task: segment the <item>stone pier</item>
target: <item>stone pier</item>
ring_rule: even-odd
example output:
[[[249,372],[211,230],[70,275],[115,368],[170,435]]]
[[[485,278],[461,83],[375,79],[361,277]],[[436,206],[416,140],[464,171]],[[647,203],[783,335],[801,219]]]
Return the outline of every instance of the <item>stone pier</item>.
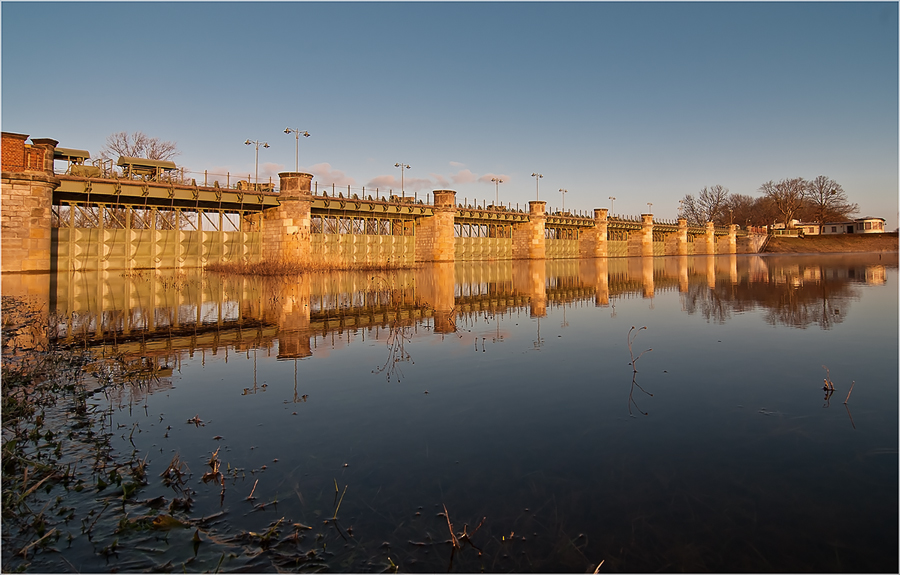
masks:
[[[53,192],[60,184],[60,180],[54,176],[53,157],[58,141],[50,139],[32,139],[32,146],[25,143],[28,135],[3,132],[2,137],[2,211],[2,223],[0,229],[2,237],[2,273],[37,272],[49,272],[51,268],[51,209]]]
[[[279,172],[280,184],[279,206],[265,211],[263,215],[262,246],[262,259],[269,262],[290,264],[307,263],[311,260],[310,245],[310,221],[312,197],[311,188],[312,174],[297,172]]]
[[[456,192],[452,190],[433,190],[434,202],[434,216],[420,219],[416,229],[415,262],[453,262],[455,257],[454,218],[456,213],[455,200]]]
[[[540,201],[529,201],[529,221],[518,224],[513,228],[512,237],[512,259],[545,259],[546,255],[545,229],[546,217],[545,212],[546,202]]]

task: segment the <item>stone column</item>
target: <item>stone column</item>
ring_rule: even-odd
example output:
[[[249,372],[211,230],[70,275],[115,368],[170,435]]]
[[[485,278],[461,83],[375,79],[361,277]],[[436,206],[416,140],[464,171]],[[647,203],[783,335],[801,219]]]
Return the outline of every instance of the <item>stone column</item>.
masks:
[[[545,211],[546,202],[540,201],[529,201],[529,220],[515,226],[513,230],[513,259],[545,259],[546,254],[545,227],[546,218]]]
[[[433,216],[428,218],[421,218],[417,221],[415,244],[415,262],[455,262],[455,247],[454,226],[456,211],[455,197],[456,192],[452,190],[433,190],[434,199]]]
[[[642,214],[641,217],[642,220],[641,257],[653,257],[653,229],[654,227],[652,214]]]
[[[710,221],[706,223],[706,229],[705,240],[707,248],[704,253],[712,255],[716,254],[716,249],[715,234],[714,223]]]
[[[309,263],[312,259],[310,247],[310,219],[312,199],[311,186],[312,174],[296,172],[279,172],[280,186],[279,206],[267,209],[263,215],[262,246],[262,259],[269,262],[285,264]]]
[[[723,246],[719,246],[718,253],[731,254],[737,253],[737,246],[736,231],[738,226],[735,224],[729,225],[728,235],[723,238],[722,239]]]
[[[594,209],[594,228],[586,230],[582,236],[579,243],[579,253],[581,257],[608,257],[608,209]]]
[[[676,255],[687,255],[688,251],[688,239],[687,220],[684,218],[678,218],[678,229],[676,243]]]
[[[51,209],[53,192],[60,184],[53,171],[53,157],[57,141],[50,139],[33,139],[31,147],[25,144],[28,135],[2,132],[2,197],[0,201],[2,245],[2,273],[35,272],[51,272]]]

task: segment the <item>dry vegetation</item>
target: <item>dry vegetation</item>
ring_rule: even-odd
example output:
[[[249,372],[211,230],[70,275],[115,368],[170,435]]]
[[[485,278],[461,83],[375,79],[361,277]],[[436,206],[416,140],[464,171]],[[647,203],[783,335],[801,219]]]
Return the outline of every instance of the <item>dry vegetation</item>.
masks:
[[[411,268],[413,265],[396,262],[346,263],[338,261],[334,262],[282,262],[265,261],[261,262],[215,262],[206,265],[205,270],[209,272],[235,275],[272,276],[280,276],[299,275],[307,273],[342,270],[355,271],[385,271]]]

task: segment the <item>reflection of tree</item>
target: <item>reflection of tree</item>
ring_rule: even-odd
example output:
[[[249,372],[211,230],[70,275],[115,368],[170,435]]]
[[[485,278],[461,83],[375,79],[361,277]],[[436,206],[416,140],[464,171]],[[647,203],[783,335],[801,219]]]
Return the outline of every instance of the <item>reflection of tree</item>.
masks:
[[[724,323],[731,315],[733,302],[727,302],[727,294],[723,294],[718,285],[715,289],[711,289],[705,284],[697,282],[688,284],[688,290],[682,297],[684,310],[690,315],[700,314],[708,321],[714,321],[718,323]]]
[[[821,329],[829,329],[842,322],[847,313],[851,301],[858,299],[859,295],[851,278],[865,276],[864,270],[850,269],[825,269],[817,265],[772,269],[767,282],[751,282],[746,278],[734,285],[729,282],[717,282],[715,289],[700,283],[691,283],[683,297],[684,310],[691,314],[699,314],[708,320],[724,323],[734,313],[739,313],[757,308],[763,308],[765,321],[773,325],[784,325],[803,328],[817,324]]]

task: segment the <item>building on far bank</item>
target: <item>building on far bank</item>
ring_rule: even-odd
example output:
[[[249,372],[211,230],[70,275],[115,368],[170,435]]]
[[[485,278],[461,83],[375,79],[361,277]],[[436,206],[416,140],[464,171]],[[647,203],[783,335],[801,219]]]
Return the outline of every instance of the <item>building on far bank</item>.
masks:
[[[882,233],[885,231],[885,219],[876,217],[867,217],[847,221],[827,222],[821,224],[814,222],[796,222],[795,227],[800,228],[804,235],[821,235]]]

